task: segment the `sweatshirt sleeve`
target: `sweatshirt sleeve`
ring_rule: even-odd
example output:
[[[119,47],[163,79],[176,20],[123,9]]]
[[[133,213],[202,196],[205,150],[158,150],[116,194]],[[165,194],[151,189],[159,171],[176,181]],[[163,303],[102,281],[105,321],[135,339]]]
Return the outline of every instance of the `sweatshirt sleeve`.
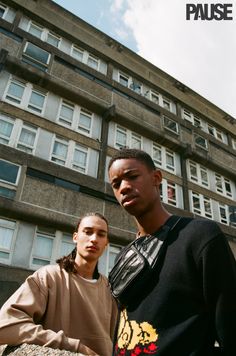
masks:
[[[201,252],[201,256],[199,261],[203,275],[203,290],[207,309],[211,311],[214,318],[215,327],[217,340],[224,355],[236,355],[235,331],[236,329],[236,262],[228,243],[223,233],[220,233],[207,244]]]
[[[80,347],[80,341],[76,339],[66,337],[63,331],[55,332],[52,330],[45,330],[40,323],[46,310],[47,304],[47,293],[46,288],[41,287],[36,273],[27,279],[22,285],[7,301],[2,307],[0,311],[0,344],[18,345],[23,343],[34,344],[73,351],[74,352],[79,351]]]

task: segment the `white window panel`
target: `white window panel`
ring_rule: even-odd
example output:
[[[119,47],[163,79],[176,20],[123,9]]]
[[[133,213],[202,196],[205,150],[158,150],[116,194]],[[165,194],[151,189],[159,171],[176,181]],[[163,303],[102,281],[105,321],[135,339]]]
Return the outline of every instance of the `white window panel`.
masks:
[[[61,138],[57,137],[55,137],[53,145],[53,148],[51,156],[51,160],[56,163],[63,165],[67,164],[66,163],[68,151],[69,142]]]
[[[224,224],[229,225],[229,213],[228,206],[224,204],[218,203],[219,212],[220,222]]]
[[[134,91],[138,94],[141,94],[142,92],[142,84],[133,79],[134,80],[130,83],[129,88]]]
[[[2,4],[0,4],[0,18],[4,19],[6,15],[7,11],[8,8],[6,8],[8,7]]]
[[[122,246],[115,245],[111,244],[109,244],[105,250],[103,254],[99,259],[98,266],[99,272],[107,276],[109,276],[108,275],[115,263],[115,261],[116,257],[121,250],[122,248]]]
[[[75,246],[72,239],[72,235],[70,235],[63,233],[60,245],[59,256],[57,257],[65,256],[69,255],[71,253]]]
[[[158,93],[151,90],[150,95],[150,97],[151,101],[152,101],[157,104],[159,104],[160,100],[159,98],[159,94]]]
[[[42,113],[44,106],[46,95],[43,93],[34,89],[33,89],[30,96],[28,105],[28,109],[33,110],[31,111],[35,111],[38,113]]]
[[[162,155],[162,147],[157,145],[153,144],[152,151],[152,157],[154,162],[156,166],[161,167],[162,167],[163,162],[161,161],[163,160]]]
[[[12,79],[9,83],[9,85],[7,89],[7,92],[5,97],[7,100],[17,104],[21,104],[25,89],[26,85],[16,80]]]
[[[87,65],[96,70],[100,69],[99,68],[99,60],[95,57],[90,54],[89,54],[87,62]]]
[[[142,148],[142,137],[139,135],[132,132],[131,135],[131,145],[130,143],[131,148],[140,149]]]
[[[84,54],[84,50],[80,48],[75,45],[72,45],[71,54],[71,56],[80,61],[83,62]]]
[[[163,101],[163,108],[164,108],[169,111],[171,111],[171,101],[166,98],[163,98],[162,103]]]
[[[32,34],[32,35],[41,39],[42,39],[43,31],[43,27],[42,27],[39,25],[33,22],[30,22],[29,25],[28,32]]]
[[[37,231],[35,236],[33,250],[31,260],[31,264],[38,267],[49,264],[51,263],[53,246],[53,241],[55,237],[55,235],[47,234],[43,232]]]
[[[183,208],[182,197],[182,188],[178,185],[163,178],[160,187],[160,196],[162,201],[167,204],[178,207],[179,208]]]
[[[128,87],[129,83],[129,77],[126,75],[120,72],[118,74],[118,82],[122,85],[126,87]]]
[[[14,125],[15,120],[7,116],[0,114],[0,143],[5,144],[9,144],[9,143]]]
[[[90,135],[91,134],[92,118],[92,113],[88,112],[83,109],[82,108],[79,115],[78,126],[78,130],[83,133],[86,134]]]
[[[8,161],[0,159],[0,195],[8,198],[12,199],[15,197],[16,189],[18,182],[20,174],[20,166]]]
[[[204,149],[207,149],[208,148],[207,144],[207,140],[203,137],[199,135],[195,134],[194,137],[194,139],[196,146],[200,147]]]
[[[236,149],[236,139],[232,139],[232,146],[235,151]]]
[[[232,198],[232,191],[231,184],[230,180],[216,173],[215,174],[215,181],[216,191],[221,194],[228,197]]]
[[[174,152],[172,152],[168,150],[166,150],[166,169],[174,172],[175,170],[175,157]]]
[[[8,220],[1,218],[0,219],[0,262],[3,263],[7,263],[9,264],[12,254],[15,240],[16,230],[16,221]]]
[[[212,219],[213,217],[212,208],[212,204],[211,199],[210,199],[207,197],[195,192],[191,192],[191,208],[192,212],[205,217]]]
[[[20,166],[18,165],[5,160],[0,159],[0,182],[6,183],[12,185],[17,186],[20,172]]]
[[[51,32],[49,32],[47,33],[46,42],[57,48],[59,48],[60,43],[61,39],[60,37],[56,35]]]
[[[188,165],[189,179],[192,181],[204,186],[208,187],[209,185],[209,175],[208,170],[204,167],[192,161],[188,161]]]
[[[117,125],[116,128],[115,143],[115,147],[119,148],[126,147],[127,147],[127,130]]]
[[[33,153],[33,152],[35,148],[36,140],[37,130],[38,129],[33,126],[28,124],[23,124],[19,137],[17,145],[17,148],[28,153]]]
[[[23,51],[22,58],[28,63],[44,71],[46,71],[47,70],[50,59],[50,53],[35,45],[27,41],[25,47]]]
[[[88,148],[84,147],[80,145],[76,144],[75,147],[73,157],[72,168],[84,174],[88,173],[87,172],[88,154]]]
[[[67,126],[72,126],[74,111],[74,105],[70,104],[63,100],[59,109],[59,114],[58,121],[62,124],[66,125]]]
[[[163,123],[165,128],[170,131],[174,133],[178,134],[179,130],[178,123],[173,120],[165,116],[163,118]]]

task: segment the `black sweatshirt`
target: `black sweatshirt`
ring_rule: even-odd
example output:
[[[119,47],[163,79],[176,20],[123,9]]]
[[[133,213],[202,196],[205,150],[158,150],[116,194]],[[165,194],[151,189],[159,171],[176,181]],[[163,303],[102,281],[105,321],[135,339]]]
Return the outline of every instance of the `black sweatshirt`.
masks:
[[[225,237],[215,222],[201,219],[194,219],[173,238],[168,247],[163,265],[158,279],[154,275],[155,286],[144,286],[134,302],[127,308],[122,310],[114,353],[115,356],[136,356],[147,355],[170,356],[209,356],[215,353],[230,356],[236,356],[236,262]],[[213,351],[216,340],[221,347]]]

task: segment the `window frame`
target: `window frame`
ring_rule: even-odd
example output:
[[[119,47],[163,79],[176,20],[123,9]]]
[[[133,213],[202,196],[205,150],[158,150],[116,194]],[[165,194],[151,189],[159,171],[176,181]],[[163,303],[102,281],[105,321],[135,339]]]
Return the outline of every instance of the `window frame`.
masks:
[[[172,119],[171,120],[168,116],[164,115],[163,118],[163,125],[165,129],[177,135],[179,135],[179,126],[177,122]],[[170,126],[170,124],[174,124],[175,128],[176,129],[172,129],[172,128],[168,126],[168,122]],[[166,122],[167,120],[167,124]]]
[[[46,72],[48,70],[50,61],[51,59],[51,53],[45,50],[29,41],[26,41],[26,42],[23,48],[22,55],[22,60],[28,64],[29,64],[41,70]],[[34,57],[30,55],[26,52],[29,45],[33,46],[34,47],[43,53],[43,52],[47,54],[48,54],[46,62],[42,61],[41,61],[36,57]]]
[[[8,254],[8,258],[4,258],[0,256],[0,263],[6,264],[10,264],[12,260],[12,256],[14,251],[15,244],[18,228],[18,223],[16,220],[8,219],[5,218],[0,216],[0,227],[2,227],[13,231],[11,238],[10,246],[9,249],[0,247],[0,253],[2,252]],[[5,224],[1,221],[9,222]],[[9,225],[12,224],[12,226]],[[13,225],[14,223],[14,227]]]

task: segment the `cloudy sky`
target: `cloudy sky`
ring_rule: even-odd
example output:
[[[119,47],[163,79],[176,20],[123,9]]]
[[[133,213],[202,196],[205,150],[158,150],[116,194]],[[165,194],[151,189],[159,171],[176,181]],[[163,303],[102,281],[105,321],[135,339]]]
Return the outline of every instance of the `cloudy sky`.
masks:
[[[219,3],[231,3],[233,20],[221,21],[186,20],[186,3],[201,3],[195,0],[95,0],[53,0],[57,3],[132,50],[213,103],[230,115],[236,118],[236,0],[224,0]],[[205,0],[201,2],[210,5],[219,1]]]

